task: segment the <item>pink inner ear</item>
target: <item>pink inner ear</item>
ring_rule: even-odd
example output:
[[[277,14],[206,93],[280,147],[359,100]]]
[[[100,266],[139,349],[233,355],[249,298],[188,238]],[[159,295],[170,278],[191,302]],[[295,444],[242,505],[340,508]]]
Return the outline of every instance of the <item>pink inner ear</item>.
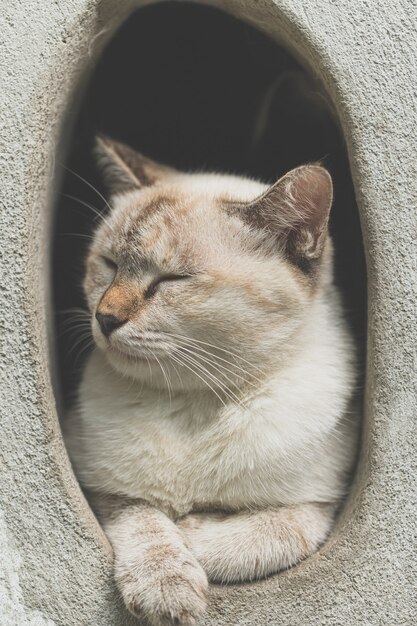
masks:
[[[278,235],[283,233],[289,229],[294,230],[301,228],[311,230],[321,230],[326,227],[333,196],[331,176],[326,169],[318,165],[303,165],[292,170],[281,178],[258,198],[241,212],[242,217],[253,225],[267,230]]]
[[[104,179],[111,193],[125,193],[142,187],[151,185],[175,171],[171,168],[162,164],[157,163],[128,146],[103,135],[99,135],[96,139],[95,153]]]
[[[294,169],[285,175],[274,184],[263,194],[252,203],[240,209],[240,216],[255,228],[263,230],[280,242],[280,248],[285,250],[289,259],[301,266],[305,265],[304,261],[314,260],[319,258],[323,249],[327,235],[328,218],[332,202],[333,192],[331,176],[324,167],[317,165],[305,165]]]
[[[306,165],[298,168],[289,173],[290,183],[287,187],[290,196],[285,203],[287,210],[291,210],[291,204],[294,212],[295,222],[287,235],[286,246],[287,253],[299,266],[302,260],[311,261],[319,258],[323,250],[327,235],[327,227],[329,214],[332,202],[333,192],[331,176],[323,167],[316,165]]]
[[[333,196],[332,182],[329,173],[323,167],[315,165],[308,165],[297,168],[285,176],[283,180],[290,176],[289,192],[292,202],[286,202],[285,205],[292,204],[296,216],[300,216],[303,227],[313,231],[318,230],[320,231],[326,227]]]

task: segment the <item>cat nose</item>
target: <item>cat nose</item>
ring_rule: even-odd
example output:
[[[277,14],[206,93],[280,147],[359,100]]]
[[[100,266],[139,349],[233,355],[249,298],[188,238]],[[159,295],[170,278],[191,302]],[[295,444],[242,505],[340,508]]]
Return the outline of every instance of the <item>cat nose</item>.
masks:
[[[95,316],[100,326],[100,328],[105,337],[109,337],[112,332],[121,326],[126,323],[127,319],[121,319],[113,315],[109,314],[103,314],[97,311]]]

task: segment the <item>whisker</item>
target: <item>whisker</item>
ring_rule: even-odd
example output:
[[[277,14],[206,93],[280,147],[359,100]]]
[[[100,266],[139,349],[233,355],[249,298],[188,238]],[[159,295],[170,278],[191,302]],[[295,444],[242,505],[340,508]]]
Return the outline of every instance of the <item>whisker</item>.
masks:
[[[154,352],[149,348],[150,351],[152,355],[156,360],[163,374],[165,381],[167,385],[169,397],[170,405],[171,407],[172,401],[172,394],[171,385],[164,368],[163,367],[160,361]]]
[[[67,353],[67,359],[73,354],[75,350],[79,348],[80,344],[82,346],[81,350],[80,350],[77,355],[74,363],[76,366],[80,358],[86,351],[94,345],[94,342],[91,335],[81,335],[75,343],[71,347]]]
[[[69,316],[69,314],[66,314],[66,317],[62,317],[58,318],[58,322],[61,324],[71,323],[73,321],[81,320],[87,323],[91,322],[90,321],[90,317],[80,313],[74,313]]]
[[[93,236],[87,234],[81,233],[60,233],[59,232],[58,237],[73,237],[84,238],[90,240],[90,241],[93,240]]]
[[[88,310],[81,307],[70,307],[72,308],[64,309],[60,309],[55,312],[58,315],[68,314],[77,313],[83,314],[89,317],[90,316],[90,312]]]
[[[235,357],[241,360],[257,370],[262,374],[265,375],[265,372],[257,366],[253,364],[238,354],[230,350],[227,350],[223,348],[214,344],[193,338],[192,337],[192,341],[215,349]],[[173,337],[182,339],[187,340],[191,340],[191,338],[181,335],[173,333],[165,333]]]
[[[72,200],[79,203],[80,204],[91,210],[94,214],[102,220],[104,220],[105,216],[103,213],[102,213],[93,205],[75,196],[61,192],[62,196]]]
[[[178,358],[178,354],[175,357],[171,353],[170,358],[177,362],[180,366],[184,366],[196,376],[215,394],[222,404],[226,407],[226,404],[224,400],[208,382],[193,369],[184,361]]]
[[[216,361],[221,361],[222,363],[217,363],[213,362],[213,366],[221,367],[227,371],[235,375],[244,381],[256,388],[256,385],[252,381],[238,373],[225,367],[225,366],[221,364],[226,363],[233,368],[235,368],[261,385],[263,381],[256,376],[256,375],[244,368],[239,364],[233,362],[229,360],[214,354],[211,352],[206,350],[199,345],[195,345],[193,340],[189,338],[182,337],[179,341],[183,341],[189,347],[196,351],[202,352],[210,357]],[[195,355],[204,358],[195,351]],[[177,342],[179,340],[173,335],[173,336]],[[163,333],[166,334],[170,337],[170,333]]]
[[[230,401],[237,403],[239,405],[241,405],[241,402],[239,398],[232,390],[228,389],[226,385],[214,375],[207,370],[204,366],[193,358],[188,355],[182,354],[182,358],[189,362],[191,364],[198,368],[201,373],[206,375],[213,383],[217,385]]]
[[[76,340],[69,350],[68,354],[71,354],[77,347],[80,344],[87,340],[92,340],[91,333],[84,332],[86,333],[77,333],[77,337]]]
[[[90,330],[89,325],[88,326],[84,325],[79,325],[75,326],[68,326],[58,333],[62,337],[71,333],[72,333],[77,336],[80,330]]]
[[[218,356],[204,349],[199,346],[195,346],[191,341],[187,342],[182,339],[179,341],[184,341],[188,346],[193,348],[196,351],[202,352],[207,355],[213,359],[221,361],[222,363],[217,363],[212,361],[208,358],[205,358],[196,352],[194,354],[205,361],[211,363],[213,366],[220,367],[230,373],[235,375],[242,380],[255,387],[257,386],[254,383],[235,371],[228,368],[221,364],[226,363],[231,366],[237,369],[255,380],[259,383],[262,383],[262,381],[250,372],[243,368],[239,365],[228,360]],[[180,349],[185,349],[183,345]]]
[[[175,364],[173,360],[171,364],[173,367],[178,379],[180,381],[183,391],[184,389],[184,385],[183,380],[178,369]]]
[[[146,381],[142,380],[141,386],[135,397],[136,400],[139,400],[141,393],[142,393],[145,382]],[[151,381],[152,379],[152,371],[149,360],[147,354],[144,354],[145,357],[149,368],[150,376]],[[135,356],[128,347],[127,349],[128,353],[131,356]],[[137,382],[133,378],[131,384],[130,388]]]
[[[215,368],[218,373],[226,378],[229,382],[231,384],[236,387],[238,386],[236,382],[231,379],[228,375],[216,368],[220,368],[238,377],[242,381],[254,387],[257,387],[254,383],[246,378],[223,365],[219,364],[208,358],[199,354],[192,350],[178,344],[179,351],[185,351],[190,354]]]
[[[93,222],[97,223],[97,218],[100,218],[101,223],[105,224],[112,230],[113,228],[110,223],[109,216],[107,216],[94,206],[90,203],[83,200],[82,199],[72,195],[63,193],[61,191],[61,195],[74,201],[91,210],[96,217],[93,218]],[[77,213],[85,216],[85,212],[78,210],[77,209]]]
[[[90,341],[86,343],[86,345],[82,348],[81,349],[77,356],[75,360],[75,365],[77,365],[81,357],[90,349],[94,346],[94,341],[91,339]]]
[[[200,372],[205,374],[224,394],[229,401],[237,405],[243,406],[240,399],[236,393],[225,383],[217,376],[211,372],[204,366],[195,359],[187,355],[190,360],[190,362],[198,368]]]
[[[61,166],[76,177],[83,182],[97,194],[104,202],[111,212],[111,208],[108,202],[102,194],[93,185],[79,174],[67,166],[61,163]]]

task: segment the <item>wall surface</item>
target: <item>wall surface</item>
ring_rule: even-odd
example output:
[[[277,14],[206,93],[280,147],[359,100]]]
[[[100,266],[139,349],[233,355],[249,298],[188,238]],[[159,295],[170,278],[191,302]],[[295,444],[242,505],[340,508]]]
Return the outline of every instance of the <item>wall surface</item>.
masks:
[[[320,0],[234,0],[216,4],[256,24],[281,40],[323,80],[335,104],[346,135],[363,227],[369,274],[369,319],[366,418],[362,457],[355,488],[336,532],[320,553],[292,570],[255,585],[214,588],[204,625],[383,625],[410,626],[417,622],[416,582],[417,420],[417,179],[416,164],[417,4],[412,0]],[[98,525],[86,507],[66,459],[60,435],[48,364],[48,260],[50,223],[58,139],[65,148],[72,108],[100,48],[134,4],[124,0],[59,0],[52,2],[7,0],[1,11],[0,92],[1,151],[0,282],[0,448],[0,624],[6,626],[121,626],[136,623],[121,606],[112,581],[110,549]]]

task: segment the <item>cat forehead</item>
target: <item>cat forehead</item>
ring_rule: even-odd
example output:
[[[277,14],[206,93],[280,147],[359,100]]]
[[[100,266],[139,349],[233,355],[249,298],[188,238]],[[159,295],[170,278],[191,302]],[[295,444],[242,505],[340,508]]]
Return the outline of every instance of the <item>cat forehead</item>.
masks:
[[[238,177],[213,174],[179,174],[175,179],[121,195],[113,198],[113,209],[106,220],[108,228],[104,234],[127,244],[131,242],[138,246],[146,238],[155,240],[157,234],[159,240],[163,234],[165,241],[178,244],[178,235],[182,241],[196,238],[203,244],[205,234],[210,234],[212,244],[215,244],[216,234],[224,241],[228,231],[225,220],[229,221],[227,209],[231,202],[241,203],[251,201],[265,191],[265,185],[258,182],[243,179]]]
[[[236,177],[213,174],[185,174],[177,176],[172,180],[114,197],[113,208],[98,235],[95,243],[111,249],[116,255],[132,257],[143,256],[156,262],[161,261],[184,265],[209,263],[231,252],[230,245],[224,245],[236,229],[244,228],[239,220],[233,225],[226,209],[226,203],[250,201],[264,191],[266,185]]]
[[[203,211],[210,207],[221,208],[223,201],[248,202],[253,200],[264,192],[267,186],[257,181],[229,175],[213,174],[179,174],[166,181],[137,191],[133,191],[117,197],[114,204],[115,214],[119,217],[134,219],[143,223],[147,220],[165,212],[170,212],[182,217]]]
[[[178,177],[178,187],[182,190],[187,190],[191,193],[200,194],[212,199],[220,199],[224,197],[235,200],[238,202],[247,202],[253,200],[260,195],[267,189],[267,185],[254,180],[233,175],[212,173],[210,174],[183,174]]]

